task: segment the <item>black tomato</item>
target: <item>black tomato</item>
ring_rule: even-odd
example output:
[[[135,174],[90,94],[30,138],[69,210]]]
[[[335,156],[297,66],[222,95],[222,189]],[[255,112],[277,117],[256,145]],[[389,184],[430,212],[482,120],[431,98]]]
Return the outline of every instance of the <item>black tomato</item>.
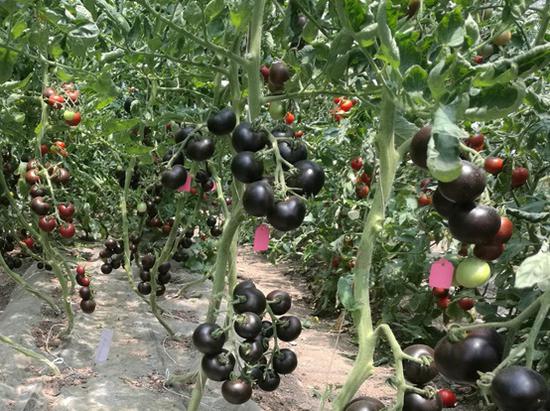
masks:
[[[456,204],[455,202],[451,201],[441,194],[441,192],[438,187],[434,193],[432,197],[432,204],[436,211],[443,217],[448,219],[455,212]]]
[[[168,273],[171,267],[170,261],[169,263],[168,261],[159,265],[158,270],[159,274],[164,274]]]
[[[417,393],[411,392],[407,392],[404,398],[403,411],[441,411],[443,407],[440,397],[436,395],[432,398],[426,398]]]
[[[271,211],[274,206],[274,195],[272,187],[265,181],[261,180],[248,185],[247,186],[243,196],[243,204],[244,208],[249,215],[260,217],[265,216]]]
[[[258,362],[262,357],[264,353],[264,347],[261,340],[254,339],[252,340],[246,340],[240,344],[239,349],[239,354],[241,358],[245,361],[250,364],[254,364]]]
[[[142,267],[146,270],[150,270],[154,265],[156,260],[155,256],[152,254],[147,254],[143,256],[141,260]]]
[[[184,185],[187,179],[187,171],[182,165],[176,164],[169,170],[164,170],[161,175],[161,181],[164,186],[169,189],[175,190]]]
[[[192,160],[197,161],[203,161],[209,159],[214,153],[215,149],[215,145],[214,141],[210,138],[206,137],[202,137],[194,139],[193,138],[188,141],[185,147],[185,152],[188,157]]]
[[[80,288],[79,293],[80,296],[82,300],[89,300],[93,298],[91,290],[88,286],[84,286]]]
[[[463,383],[475,383],[479,376],[478,372],[488,372],[493,370],[501,361],[503,352],[503,341],[495,330],[482,328],[469,331],[468,335],[464,340],[457,342],[452,342],[446,337],[442,338],[435,347],[434,354],[434,358],[437,369],[440,373],[451,381]]]
[[[209,354],[211,355],[221,353],[226,339],[226,334],[217,324],[207,323],[202,323],[194,330],[193,337],[193,342],[198,351],[204,354]]]
[[[208,118],[207,123],[208,130],[212,133],[216,135],[221,135],[228,134],[232,132],[236,125],[237,119],[235,114],[233,110],[229,108],[225,108],[213,115]]]
[[[96,305],[95,300],[91,299],[93,300],[82,300],[80,304],[80,306],[83,312],[86,313],[92,313],[95,311]]]
[[[261,373],[260,377],[257,379],[257,383],[258,387],[264,391],[270,392],[275,390],[279,387],[280,383],[280,377],[275,371],[271,369],[267,369],[266,371]]]
[[[413,384],[423,385],[434,379],[438,374],[437,368],[433,360],[434,351],[431,347],[421,344],[415,344],[404,349],[405,353],[415,358],[427,357],[431,359],[432,361],[429,366],[421,364],[408,360],[403,361],[404,372],[405,378]]]
[[[152,288],[150,283],[148,282],[139,282],[137,286],[139,292],[143,295],[149,295],[151,292]]]
[[[113,268],[111,264],[106,263],[102,265],[101,268],[100,268],[103,274],[110,274],[112,272]]]
[[[283,341],[289,342],[297,339],[300,334],[302,330],[302,326],[300,321],[297,317],[293,316],[283,316],[278,319],[276,324],[277,338]]]
[[[287,141],[283,141],[278,143],[278,147],[282,158],[292,164],[294,164],[299,161],[306,160],[308,155],[306,146],[301,142],[297,141],[293,141],[289,142]],[[283,166],[284,170],[289,168],[285,165]]]
[[[275,315],[284,315],[290,309],[291,305],[291,299],[290,295],[286,292],[281,290],[274,290],[269,293],[266,297],[268,301],[269,306]],[[268,324],[271,325],[271,323]]]
[[[414,135],[412,140],[410,148],[410,153],[413,163],[419,167],[426,169],[427,167],[427,155],[428,145],[431,135],[432,130],[431,126],[424,126]]]
[[[234,302],[234,309],[236,313],[252,312],[258,315],[262,315],[265,310],[266,306],[266,297],[261,291],[256,288],[241,288],[237,289],[237,286],[233,293],[234,300],[238,300],[241,302]]]
[[[454,180],[449,182],[439,182],[438,189],[444,197],[459,204],[465,203],[469,203],[479,197],[485,188],[486,184],[486,176],[485,171],[469,162],[463,160],[460,176]]]
[[[204,355],[204,356],[201,362],[202,369],[208,378],[215,381],[223,381],[228,379],[235,366],[235,358],[233,354],[224,349],[220,353],[211,355]]]
[[[307,160],[303,160],[295,163],[294,165],[298,171],[290,180],[290,185],[301,189],[300,193],[313,196],[319,193],[323,186],[325,181],[325,174],[323,168],[315,162]]]
[[[180,151],[175,157],[175,158],[172,162],[172,164],[184,165],[185,159],[184,155],[182,151]],[[168,163],[174,156],[174,151],[173,149],[169,149],[163,157],[162,161],[164,162],[162,163]]]
[[[491,396],[500,411],[514,411],[518,410],[527,411],[537,411],[542,410],[550,393],[547,387],[545,380],[540,374],[533,370],[526,367],[518,366],[511,366],[498,372],[492,382],[491,387]]]
[[[191,126],[187,126],[180,129],[176,132],[174,136],[175,140],[176,143],[180,143],[184,141],[186,138],[190,136],[193,131],[194,131],[195,127]]]
[[[260,317],[256,314],[252,312],[246,312],[237,316],[234,323],[234,327],[235,331],[240,337],[248,339],[251,338],[255,338],[261,332],[262,326],[262,321]]]
[[[298,197],[292,195],[287,201],[278,201],[268,213],[267,220],[273,227],[281,231],[289,231],[298,228],[302,223],[306,214],[306,207],[304,202]]]
[[[252,388],[251,384],[247,381],[243,379],[238,379],[236,380],[228,380],[223,383],[221,390],[223,398],[228,402],[232,404],[242,404],[246,402],[251,398],[252,394]]]
[[[356,398],[351,401],[345,406],[344,411],[379,411],[384,408],[384,404],[380,401],[374,398],[364,396]]]
[[[262,149],[266,146],[268,140],[267,135],[263,130],[254,130],[248,122],[241,122],[234,130],[232,134],[232,145],[237,152],[246,151],[256,152]]]
[[[465,243],[482,244],[490,242],[498,231],[501,223],[501,219],[498,213],[493,207],[481,205],[474,205],[473,203],[456,208],[454,213],[450,216],[448,222],[451,233],[455,239]]]
[[[269,72],[269,81],[277,85],[280,85],[290,79],[290,72],[285,63],[279,61],[275,61],[271,66]]]
[[[263,163],[255,158],[254,152],[244,151],[236,154],[233,159],[231,165],[231,170],[235,178],[239,181],[245,183],[251,183],[259,180],[262,178],[263,170]]]
[[[296,368],[298,364],[297,356],[294,352],[289,349],[285,348],[276,353],[273,362],[273,367],[276,372],[280,374],[289,374],[293,372]]]

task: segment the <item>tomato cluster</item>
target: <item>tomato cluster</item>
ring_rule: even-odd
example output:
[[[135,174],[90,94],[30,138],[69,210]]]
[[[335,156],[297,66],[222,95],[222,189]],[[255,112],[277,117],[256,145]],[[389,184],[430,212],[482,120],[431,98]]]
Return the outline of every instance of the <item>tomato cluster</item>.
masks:
[[[349,99],[345,97],[335,97],[333,100],[334,106],[330,109],[330,113],[333,117],[335,121],[339,122],[340,121],[347,116],[349,111],[360,101],[356,98]]]
[[[360,157],[356,157],[352,159],[350,164],[352,169],[357,172],[362,171],[362,172],[357,174],[355,181],[356,186],[355,188],[355,192],[358,199],[362,199],[367,197],[370,191],[370,187],[372,180],[372,171],[369,166],[363,163],[363,159]]]
[[[281,341],[288,342],[294,341],[300,335],[302,328],[300,320],[296,316],[285,315],[291,307],[291,297],[285,291],[279,290],[272,291],[266,296],[256,288],[252,281],[243,281],[233,289],[233,309],[235,313],[233,321],[233,328],[238,337],[242,338],[238,343],[238,349],[234,352],[224,348],[227,339],[227,330],[213,323],[203,323],[196,328],[193,334],[194,345],[204,355],[201,363],[203,371],[207,377],[215,381],[224,381],[221,394],[231,404],[242,404],[250,399],[254,384],[264,391],[275,391],[280,383],[280,375],[291,374],[297,368],[297,356],[292,350],[278,347]],[[261,319],[267,312],[272,321]],[[274,348],[270,350],[271,339],[274,339]],[[236,354],[243,361],[236,361]]]
[[[77,126],[81,121],[81,113],[74,110],[79,104],[80,91],[76,89],[73,83],[62,83],[61,88],[65,97],[60,94],[52,87],[47,87],[42,94],[44,99],[49,106],[54,109],[57,110],[65,109],[63,113],[63,119],[68,126]]]
[[[77,265],[76,270],[76,281],[81,287],[79,290],[79,295],[81,298],[80,306],[83,312],[90,314],[94,312],[96,307],[93,290],[90,286],[91,282],[89,276],[86,275],[86,271],[84,265]]]

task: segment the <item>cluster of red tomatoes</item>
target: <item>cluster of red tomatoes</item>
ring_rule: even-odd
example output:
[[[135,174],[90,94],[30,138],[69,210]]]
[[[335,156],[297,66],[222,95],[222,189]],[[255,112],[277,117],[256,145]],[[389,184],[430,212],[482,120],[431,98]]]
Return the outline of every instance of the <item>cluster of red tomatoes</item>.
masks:
[[[371,175],[364,167],[363,159],[360,157],[356,157],[351,160],[350,165],[354,171],[358,172],[355,180],[356,186],[355,190],[357,198],[360,199],[366,198],[368,196],[372,179]]]
[[[73,83],[63,83],[61,86],[62,92],[65,96],[65,97],[57,92],[54,88],[50,87],[46,88],[43,92],[43,97],[49,106],[56,110],[64,109],[63,114],[63,118],[68,126],[77,126],[81,120],[81,115],[79,111],[75,111],[76,106],[79,104],[79,100],[80,92],[75,87]]]
[[[334,120],[338,122],[342,120],[347,114],[347,113],[360,101],[356,98],[349,99],[345,97],[335,97],[333,100],[334,105],[332,109],[330,109],[330,114],[333,116]]]

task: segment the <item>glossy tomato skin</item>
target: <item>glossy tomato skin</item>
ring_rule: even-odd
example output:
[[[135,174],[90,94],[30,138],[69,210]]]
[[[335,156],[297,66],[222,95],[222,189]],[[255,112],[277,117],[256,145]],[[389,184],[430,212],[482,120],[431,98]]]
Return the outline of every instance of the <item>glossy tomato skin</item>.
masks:
[[[280,350],[275,356],[273,362],[273,366],[275,371],[280,374],[289,374],[293,372],[297,367],[298,362],[296,354],[292,351],[286,348]]]
[[[492,261],[498,259],[502,254],[505,248],[504,244],[500,243],[493,243],[489,244],[476,244],[473,250],[474,255],[480,259],[487,261]]]
[[[210,138],[206,137],[202,137],[189,140],[185,147],[185,152],[187,156],[191,159],[195,161],[204,161],[210,158],[214,153],[215,149],[215,145],[214,141]]]
[[[174,134],[174,138],[176,143],[180,143],[182,142],[194,132],[195,128],[194,126],[186,126],[181,128]]]
[[[242,404],[246,402],[251,398],[252,394],[252,388],[251,384],[247,381],[243,379],[238,379],[236,380],[229,380],[225,381],[222,385],[222,395],[226,401],[232,404]]]
[[[285,82],[290,79],[290,72],[285,63],[281,61],[275,61],[271,66],[269,70],[269,81],[276,85],[281,85]]]
[[[306,207],[304,202],[297,196],[293,196],[288,199],[289,200],[277,202],[267,215],[267,221],[275,228],[281,231],[290,231],[299,227],[302,223],[306,214]]]
[[[492,207],[470,203],[470,204],[459,207],[455,211],[449,218],[449,228],[453,237],[460,241],[465,243],[482,244],[490,243],[500,228],[501,220],[496,210]]]
[[[427,169],[427,155],[428,145],[431,135],[432,130],[431,126],[424,126],[414,135],[412,141],[411,140],[410,153],[411,159],[415,165],[421,168]]]
[[[453,382],[474,384],[479,377],[478,372],[488,372],[493,370],[501,361],[504,347],[502,339],[495,330],[486,328],[470,330],[468,335],[464,340],[452,343],[447,337],[442,338],[435,347],[434,354],[435,363],[438,370],[441,374]]]
[[[416,393],[412,392],[408,392],[405,394],[404,401],[402,411],[442,411],[442,405],[440,397],[436,395],[432,398],[426,398]]]
[[[523,167],[518,167],[512,170],[511,179],[511,184],[514,189],[523,185],[527,182],[529,174],[529,170]]]
[[[80,304],[80,306],[83,312],[86,313],[92,313],[95,311],[96,305],[96,304],[95,300],[91,299],[93,300],[82,300]]]
[[[297,339],[300,334],[302,330],[302,326],[300,321],[297,317],[293,316],[284,316],[279,318],[276,325],[277,336],[281,341],[289,342]]]
[[[212,355],[204,355],[204,356],[201,362],[202,369],[208,378],[215,381],[223,381],[228,379],[235,366],[235,358],[233,354],[224,349],[221,353],[216,354]]]
[[[213,115],[208,118],[207,123],[208,130],[212,133],[216,135],[222,135],[231,133],[235,127],[237,121],[236,116],[233,110],[229,108],[225,108]]]
[[[280,383],[280,376],[276,372],[271,369],[269,369],[264,372],[262,372],[261,376],[258,378],[257,383],[258,387],[264,391],[270,392],[275,390],[279,387]]]
[[[384,408],[384,404],[380,401],[374,398],[364,396],[356,398],[351,401],[345,406],[344,411],[380,411]]]
[[[254,339],[248,339],[241,343],[239,347],[239,354],[241,358],[245,361],[250,364],[254,364],[258,362],[262,357],[264,353],[264,347],[261,341]]]
[[[513,225],[512,221],[508,218],[504,216],[501,217],[501,222],[500,227],[498,231],[492,241],[495,242],[502,242],[502,243],[506,242],[512,237],[513,231]]]
[[[314,196],[319,193],[323,186],[325,181],[325,174],[323,168],[315,162],[307,160],[302,160],[294,164],[297,170],[297,174],[290,181],[290,186],[301,188],[299,194]]]
[[[441,192],[438,187],[432,196],[432,204],[436,211],[443,217],[448,219],[452,215],[454,214],[457,206],[455,202],[451,201],[441,194]]]
[[[290,295],[286,292],[281,290],[274,290],[269,293],[266,297],[269,302],[269,305],[272,311],[276,315],[282,315],[286,314],[291,307],[291,299]]]
[[[440,182],[438,188],[443,196],[452,201],[460,204],[469,203],[476,199],[484,191],[486,184],[486,176],[484,170],[466,161],[462,161],[461,175],[456,179],[449,182]]]
[[[169,188],[167,189],[175,190],[184,185],[187,179],[188,174],[186,169],[182,165],[176,164],[169,170],[164,170],[161,175],[161,181],[164,187]]]
[[[232,144],[237,152],[246,151],[256,152],[264,148],[268,141],[266,133],[262,131],[255,131],[250,124],[246,122],[242,122],[233,130],[232,137]]]
[[[484,167],[487,172],[493,175],[497,175],[498,174],[502,171],[504,163],[504,160],[500,158],[496,157],[487,157],[484,162]]]
[[[437,393],[441,400],[442,404],[444,408],[452,408],[456,407],[457,403],[457,399],[456,395],[452,390],[448,389],[440,389]]]
[[[193,337],[193,342],[198,351],[204,354],[217,354],[222,352],[223,346],[226,340],[226,334],[217,324],[207,323],[202,323],[194,330]]]
[[[257,160],[253,152],[247,151],[243,151],[236,154],[233,158],[231,165],[231,170],[235,178],[239,181],[245,183],[251,183],[259,180],[262,178],[263,170],[263,164],[261,161]]]
[[[256,314],[251,312],[246,312],[239,315],[236,319],[234,323],[234,328],[236,332],[240,337],[248,339],[253,338],[259,335],[262,329],[262,321],[260,317]]]
[[[265,181],[261,180],[247,185],[246,189],[243,195],[243,206],[245,210],[249,215],[261,217],[261,216],[265,216],[271,211],[275,204],[275,199],[272,187]]]
[[[415,344],[405,348],[403,352],[415,358],[427,357],[432,360],[431,364],[428,366],[408,360],[403,361],[404,374],[406,379],[413,384],[423,385],[434,379],[439,374],[433,360],[434,350],[429,346],[422,344]]]
[[[295,141],[289,142],[283,141],[278,143],[278,147],[282,158],[292,164],[302,161],[307,159],[307,148],[303,143]],[[288,169],[288,166],[283,164],[284,170]]]
[[[491,396],[493,401],[501,411],[540,411],[544,406],[548,397],[549,393],[545,379],[538,373],[526,367],[516,366],[511,366],[498,372],[492,382],[491,387]]]
[[[267,304],[265,295],[261,291],[254,287],[238,289],[236,287],[233,293],[233,298],[243,300],[242,302],[234,303],[234,309],[236,313],[241,313],[250,312],[254,313],[258,315],[262,315],[265,310]]]

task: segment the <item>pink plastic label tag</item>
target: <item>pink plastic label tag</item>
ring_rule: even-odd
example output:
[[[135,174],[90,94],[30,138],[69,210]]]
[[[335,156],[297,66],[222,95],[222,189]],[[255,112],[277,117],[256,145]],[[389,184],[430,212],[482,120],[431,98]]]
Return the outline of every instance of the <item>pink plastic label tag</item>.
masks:
[[[265,224],[261,224],[256,228],[254,236],[253,248],[255,252],[266,251],[268,248],[270,237],[270,231],[269,227]]]
[[[433,263],[430,270],[429,281],[429,286],[433,288],[435,287],[447,289],[451,287],[453,278],[454,268],[453,264],[449,261],[443,258],[438,260]]]
[[[181,192],[183,191],[190,192],[191,187],[192,177],[189,173],[187,176],[187,179],[184,185],[178,188],[178,191]]]

